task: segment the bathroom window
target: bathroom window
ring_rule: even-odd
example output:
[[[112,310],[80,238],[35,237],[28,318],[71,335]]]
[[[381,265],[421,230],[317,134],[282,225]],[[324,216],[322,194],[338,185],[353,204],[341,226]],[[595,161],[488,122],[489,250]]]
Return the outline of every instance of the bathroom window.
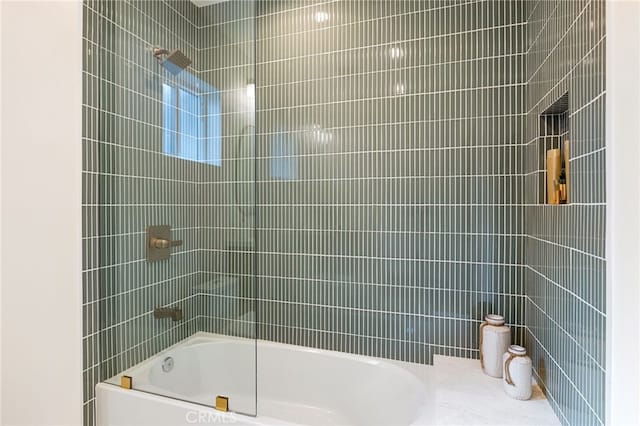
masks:
[[[222,134],[220,95],[215,88],[190,75],[189,85],[183,81],[178,84],[163,83],[162,91],[163,105],[163,154],[197,162],[220,166],[222,162],[221,148]]]
[[[276,179],[283,180],[293,180],[297,178],[297,165],[296,148],[292,140],[284,133],[278,133],[271,140],[271,176]]]

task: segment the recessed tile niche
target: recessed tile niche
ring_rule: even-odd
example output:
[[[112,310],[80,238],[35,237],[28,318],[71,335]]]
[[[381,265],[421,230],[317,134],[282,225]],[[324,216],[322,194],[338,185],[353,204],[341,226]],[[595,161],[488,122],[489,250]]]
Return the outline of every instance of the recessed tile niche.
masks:
[[[540,115],[540,125],[538,143],[538,159],[540,167],[538,175],[538,204],[567,204],[569,199],[568,195],[569,191],[570,148],[569,135],[569,95],[566,93]]]

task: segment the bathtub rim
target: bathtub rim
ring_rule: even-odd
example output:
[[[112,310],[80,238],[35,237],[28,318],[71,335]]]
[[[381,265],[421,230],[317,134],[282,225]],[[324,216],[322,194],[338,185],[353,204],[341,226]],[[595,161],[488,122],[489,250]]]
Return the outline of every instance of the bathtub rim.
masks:
[[[116,375],[104,381],[97,383],[95,388],[96,402],[96,407],[100,406],[98,395],[103,392],[114,392],[142,398],[145,400],[182,408],[186,412],[191,410],[220,413],[211,405],[201,403],[172,394],[161,393],[143,389],[124,389],[119,384],[119,378],[128,373],[138,374],[142,371],[148,373],[153,365],[166,354],[173,350],[211,344],[220,345],[236,342],[252,344],[256,355],[254,367],[255,373],[256,397],[255,402],[255,413],[228,411],[238,417],[242,422],[253,425],[294,425],[294,423],[260,413],[259,372],[259,351],[261,346],[294,351],[300,353],[306,353],[329,357],[335,359],[342,359],[376,367],[390,368],[409,379],[424,392],[420,396],[423,400],[411,424],[421,424],[415,422],[424,417],[430,406],[429,398],[432,394],[433,386],[431,372],[434,367],[430,364],[421,364],[317,348],[295,345],[267,340],[225,335],[200,331],[168,347],[154,355]]]
[[[181,347],[194,347],[207,344],[224,344],[230,341],[237,342],[246,342],[253,344],[255,353],[254,360],[254,366],[258,366],[260,361],[259,354],[260,346],[273,346],[281,348],[287,348],[297,352],[316,354],[325,354],[338,359],[356,360],[360,363],[376,366],[382,364],[398,367],[413,378],[417,378],[423,385],[428,384],[424,368],[431,368],[432,364],[423,364],[358,354],[284,343],[268,340],[226,335],[222,334],[199,331],[190,336],[168,347],[146,359],[109,378],[99,382],[119,386],[119,377],[143,368],[149,368],[154,361],[171,351]],[[256,367],[256,380],[259,372]]]

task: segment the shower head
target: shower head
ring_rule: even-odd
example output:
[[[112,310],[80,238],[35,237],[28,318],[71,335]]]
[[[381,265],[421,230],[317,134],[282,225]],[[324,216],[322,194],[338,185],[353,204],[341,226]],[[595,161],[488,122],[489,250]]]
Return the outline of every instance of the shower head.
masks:
[[[184,53],[177,49],[171,52],[169,50],[160,48],[153,48],[153,54],[157,59],[161,60],[162,65],[170,72],[175,75],[176,75],[188,67],[192,63],[191,59],[187,57]],[[165,59],[160,59],[163,55]]]

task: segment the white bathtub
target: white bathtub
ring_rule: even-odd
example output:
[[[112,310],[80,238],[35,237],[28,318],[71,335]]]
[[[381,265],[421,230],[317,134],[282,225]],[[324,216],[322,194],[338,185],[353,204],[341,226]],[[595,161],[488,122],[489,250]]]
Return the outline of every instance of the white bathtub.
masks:
[[[98,426],[147,426],[232,423],[240,425],[279,425],[296,424],[319,425],[393,425],[430,424],[434,397],[428,385],[428,366],[379,359],[276,343],[204,333],[198,333],[150,359],[122,373],[133,377],[135,390],[126,390],[108,383],[99,383],[96,388],[97,403],[96,418]],[[229,408],[235,413],[224,413],[200,404],[213,405],[216,395],[229,396]],[[173,369],[167,373],[162,371],[162,362],[168,357],[173,358]],[[109,382],[118,384],[120,375]]]

